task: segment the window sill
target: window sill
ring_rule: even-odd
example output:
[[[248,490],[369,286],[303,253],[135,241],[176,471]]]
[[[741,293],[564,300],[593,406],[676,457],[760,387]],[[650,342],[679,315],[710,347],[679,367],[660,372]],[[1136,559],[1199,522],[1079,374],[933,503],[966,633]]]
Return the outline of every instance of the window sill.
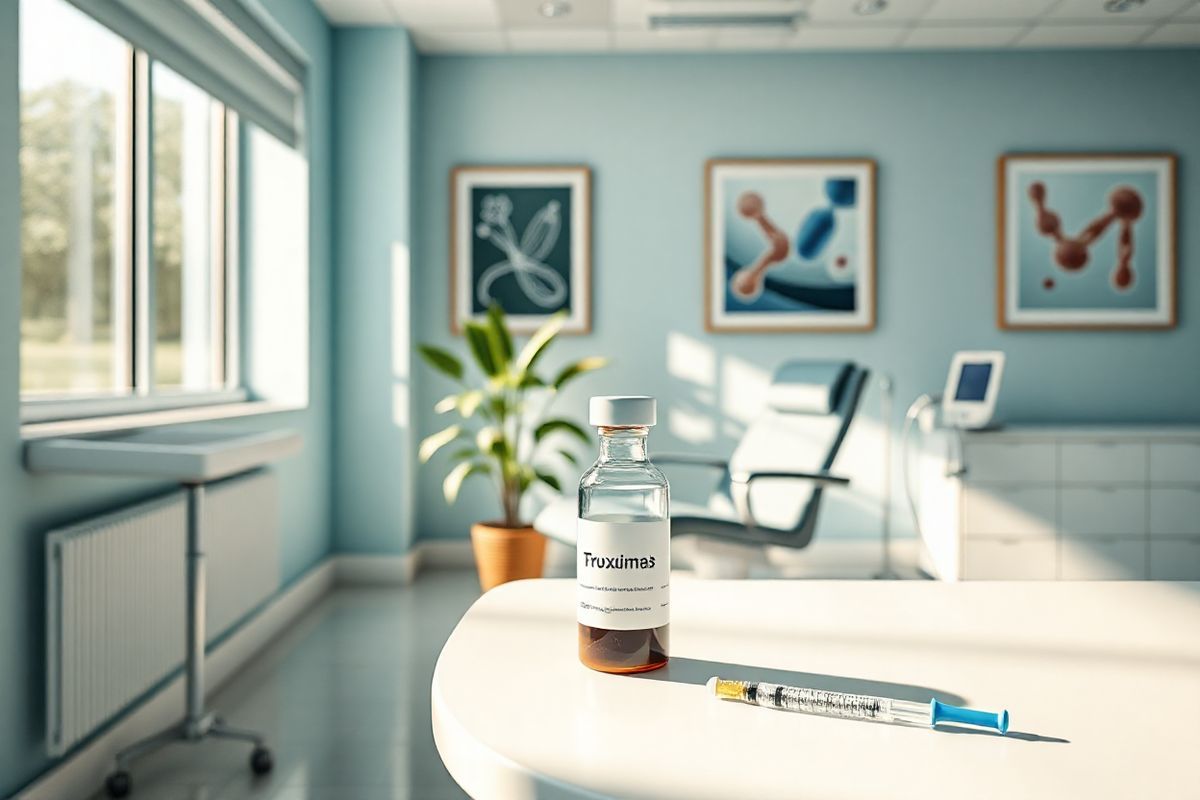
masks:
[[[262,401],[241,402],[156,410],[143,412],[91,417],[79,419],[26,423],[21,425],[21,439],[26,441],[57,436],[68,436],[108,432],[254,416],[300,410],[304,407]]]

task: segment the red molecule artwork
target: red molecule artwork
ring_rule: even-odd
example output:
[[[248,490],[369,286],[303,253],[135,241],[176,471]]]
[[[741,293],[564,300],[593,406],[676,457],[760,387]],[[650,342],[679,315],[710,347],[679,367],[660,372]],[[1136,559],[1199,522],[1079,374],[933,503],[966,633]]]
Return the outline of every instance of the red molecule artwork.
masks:
[[[1055,286],[1055,281],[1052,277],[1048,277],[1043,280],[1043,284],[1044,289],[1048,290],[1052,290]]]
[[[1081,270],[1088,264],[1090,247],[1108,228],[1115,220],[1118,224],[1117,262],[1111,278],[1114,288],[1121,291],[1129,289],[1134,281],[1132,262],[1134,250],[1133,225],[1143,212],[1143,199],[1136,190],[1127,186],[1118,186],[1108,194],[1109,209],[1089,223],[1077,237],[1070,237],[1063,234],[1061,218],[1046,206],[1047,192],[1044,183],[1037,181],[1030,185],[1028,195],[1037,212],[1036,226],[1039,233],[1055,241],[1054,260],[1062,269],[1072,272]],[[1043,283],[1044,288],[1053,289],[1053,279],[1048,278]]]
[[[790,247],[787,235],[766,216],[762,195],[748,190],[740,195],[737,202],[737,210],[744,217],[756,222],[761,229],[767,241],[766,246],[755,262],[737,271],[731,279],[731,288],[735,294],[743,298],[752,299],[760,295],[762,291],[766,273],[773,265],[785,261],[789,255]]]

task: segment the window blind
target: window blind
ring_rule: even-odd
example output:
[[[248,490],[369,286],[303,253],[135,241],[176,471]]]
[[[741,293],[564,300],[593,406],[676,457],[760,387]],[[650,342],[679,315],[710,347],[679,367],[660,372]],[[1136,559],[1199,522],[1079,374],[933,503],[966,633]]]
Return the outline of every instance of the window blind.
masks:
[[[162,62],[288,145],[298,147],[303,138],[303,100],[307,69],[306,56],[253,0],[69,0],[72,4]]]

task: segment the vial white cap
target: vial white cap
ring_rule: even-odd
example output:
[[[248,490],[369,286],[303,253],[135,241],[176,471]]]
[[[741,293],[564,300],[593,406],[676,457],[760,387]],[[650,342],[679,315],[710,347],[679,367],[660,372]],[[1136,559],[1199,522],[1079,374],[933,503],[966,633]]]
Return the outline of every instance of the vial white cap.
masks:
[[[656,424],[656,399],[649,396],[598,396],[590,398],[589,409],[589,421],[592,426],[652,426]]]

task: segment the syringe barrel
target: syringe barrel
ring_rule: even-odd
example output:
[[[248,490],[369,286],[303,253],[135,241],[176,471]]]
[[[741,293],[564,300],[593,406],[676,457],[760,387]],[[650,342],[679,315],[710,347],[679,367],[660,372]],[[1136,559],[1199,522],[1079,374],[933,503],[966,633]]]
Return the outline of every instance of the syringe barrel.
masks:
[[[793,687],[762,682],[721,681],[717,685],[718,696],[775,709],[843,718],[929,726],[930,713],[928,704],[924,704],[878,697],[807,688]]]

